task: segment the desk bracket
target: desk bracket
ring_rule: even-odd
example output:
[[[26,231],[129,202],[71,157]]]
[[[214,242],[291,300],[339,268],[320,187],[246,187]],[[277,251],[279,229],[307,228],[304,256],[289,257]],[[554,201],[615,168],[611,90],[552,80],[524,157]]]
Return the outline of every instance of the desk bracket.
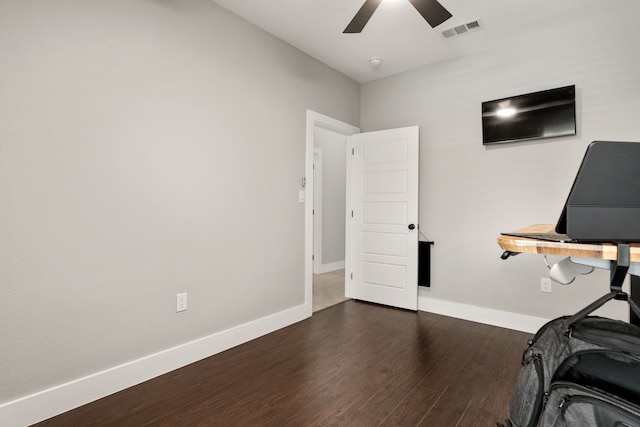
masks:
[[[610,288],[611,292],[614,292],[618,295],[614,298],[621,300],[627,300],[627,296],[626,293],[622,292],[622,285],[630,267],[630,245],[627,243],[617,243],[617,260],[611,261],[610,280]]]
[[[519,255],[521,252],[504,251],[501,256],[500,258],[503,260],[505,260],[513,256]]]

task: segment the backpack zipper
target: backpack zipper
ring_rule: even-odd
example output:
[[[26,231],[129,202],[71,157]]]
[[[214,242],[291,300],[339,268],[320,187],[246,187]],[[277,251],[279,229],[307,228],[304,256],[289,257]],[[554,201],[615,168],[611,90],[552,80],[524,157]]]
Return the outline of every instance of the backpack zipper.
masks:
[[[578,403],[582,403],[589,404],[593,406],[599,405],[608,407],[610,411],[627,416],[635,417],[640,422],[640,414],[624,402],[620,400],[616,400],[615,403],[609,400],[603,398],[578,395],[568,395],[563,398],[558,406],[560,411],[560,416],[564,421],[565,413],[571,404]],[[620,425],[626,425],[625,423]]]
[[[568,336],[601,346],[606,346],[613,349],[636,353],[640,353],[640,335],[631,335],[627,332],[638,332],[631,329],[628,331],[621,331],[613,329],[598,328],[596,323],[591,325],[579,323],[570,327],[568,332]],[[634,337],[631,339],[628,337]]]
[[[528,427],[532,427],[537,426],[541,415],[542,411],[543,404],[546,399],[546,394],[544,390],[544,370],[540,354],[536,354],[532,356],[535,370],[538,375],[539,388],[534,405],[534,411],[533,416],[528,425]]]

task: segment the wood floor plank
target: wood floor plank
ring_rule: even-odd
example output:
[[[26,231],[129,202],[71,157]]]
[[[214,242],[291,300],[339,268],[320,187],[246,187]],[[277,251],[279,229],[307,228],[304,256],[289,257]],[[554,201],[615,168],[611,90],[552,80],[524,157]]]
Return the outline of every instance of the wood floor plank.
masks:
[[[433,354],[432,346],[439,347],[437,343],[447,341],[446,331],[430,331],[428,339],[424,340],[424,335],[421,342],[425,348],[422,353],[414,355],[410,363],[398,372],[383,385],[375,389],[370,399],[353,412],[343,425],[347,426],[368,425],[377,425],[385,419],[422,380],[427,373],[436,368],[432,363],[431,359],[424,357],[425,353]]]
[[[449,359],[450,363],[441,375],[437,376],[436,380],[440,382],[449,381],[448,386],[438,401],[425,415],[420,425],[425,426],[456,425],[476,392],[482,386],[478,374],[482,372],[482,367],[475,363],[476,353],[484,343],[482,335],[478,334],[466,341],[467,346],[461,347],[459,352]],[[431,382],[426,382],[426,378],[424,384],[430,386]]]
[[[470,405],[465,411],[462,417],[458,423],[454,427],[495,427],[497,421],[494,413],[483,408]]]
[[[418,384],[393,410],[379,425],[382,426],[417,426],[434,405],[441,397],[442,393],[428,388],[422,384]]]
[[[511,389],[504,386],[506,384],[514,384],[521,367],[521,354],[526,345],[526,342],[517,340],[509,342],[502,337],[494,340],[494,349],[490,356],[494,359],[490,369],[485,369],[485,375],[483,381],[484,386],[471,400],[470,404],[476,407],[492,413],[499,419],[504,419],[506,416],[506,404],[511,394]]]
[[[500,396],[507,396],[516,377],[513,377],[501,382],[500,374],[504,358],[504,342],[511,342],[507,339],[513,334],[501,328],[491,328],[484,325],[476,325],[474,336],[466,341],[464,346],[460,348],[459,357],[453,359],[458,369],[450,368],[449,385],[439,401],[431,409],[420,425],[428,426],[439,425],[456,425],[451,422],[459,422],[470,404],[474,399],[481,400],[478,396],[485,396],[489,393],[496,393],[497,388],[505,389]],[[501,417],[496,413],[492,411],[492,418],[488,425],[494,425]],[[513,352],[511,359],[515,362],[515,357],[519,352]],[[499,403],[502,409],[505,405],[506,399]],[[445,381],[445,376],[439,376],[440,381]],[[516,335],[522,337],[524,342],[523,334]],[[505,387],[508,383],[509,387]],[[482,403],[486,402],[486,398]]]
[[[351,426],[406,425],[453,426],[476,419],[493,417],[504,408],[519,366],[519,358],[528,334],[422,312],[412,312],[352,301],[348,301],[316,313],[309,319],[40,423],[39,427],[74,426],[247,426]]]

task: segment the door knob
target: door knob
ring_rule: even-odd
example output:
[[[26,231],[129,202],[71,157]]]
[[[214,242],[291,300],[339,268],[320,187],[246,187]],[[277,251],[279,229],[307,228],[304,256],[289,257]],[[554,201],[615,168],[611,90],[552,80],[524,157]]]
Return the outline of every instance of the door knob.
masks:
[[[415,229],[415,225],[413,224],[409,224],[408,227],[409,230],[413,230]]]

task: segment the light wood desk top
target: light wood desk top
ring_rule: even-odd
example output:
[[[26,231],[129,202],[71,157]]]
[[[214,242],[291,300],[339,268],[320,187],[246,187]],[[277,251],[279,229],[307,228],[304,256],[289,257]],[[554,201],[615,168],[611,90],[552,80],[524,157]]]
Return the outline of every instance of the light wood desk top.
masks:
[[[497,239],[498,243],[503,250],[516,253],[525,253],[567,256],[613,260],[617,260],[617,249],[616,245],[607,243],[566,243],[519,237],[500,235]],[[535,224],[512,232],[516,233],[536,233],[551,232],[555,229],[555,224]],[[630,262],[640,262],[640,244],[630,244]]]

